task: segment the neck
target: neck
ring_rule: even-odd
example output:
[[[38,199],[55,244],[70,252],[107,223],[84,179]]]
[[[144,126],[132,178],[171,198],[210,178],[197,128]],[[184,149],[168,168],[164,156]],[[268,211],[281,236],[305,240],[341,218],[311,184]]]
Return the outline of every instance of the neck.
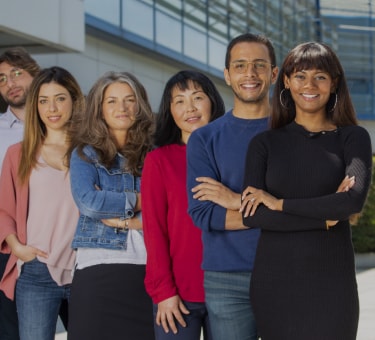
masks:
[[[312,132],[316,132],[332,130],[336,128],[336,126],[324,116],[320,115],[311,115],[307,114],[307,115],[300,116],[302,115],[297,115],[295,119],[296,123],[302,126],[307,130]]]
[[[66,136],[67,134],[65,129],[63,130],[47,130],[47,133],[45,138],[43,142],[43,144],[48,145],[65,145],[67,144],[67,140]]]
[[[234,116],[238,118],[249,119],[257,119],[264,118],[269,116],[271,111],[271,107],[268,101],[262,101],[264,102],[254,103],[250,103],[238,102],[234,104],[233,111],[232,111]]]
[[[19,108],[10,106],[10,109],[11,111],[19,120],[24,122],[25,118],[25,108],[24,106]]]

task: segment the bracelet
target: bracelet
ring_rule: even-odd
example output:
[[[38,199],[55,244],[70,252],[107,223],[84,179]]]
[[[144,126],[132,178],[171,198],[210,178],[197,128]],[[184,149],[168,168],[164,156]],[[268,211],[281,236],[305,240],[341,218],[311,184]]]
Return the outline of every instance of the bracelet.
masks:
[[[121,222],[124,220],[120,220],[120,218],[117,223],[117,227],[115,227],[115,230],[114,230],[117,235],[120,232],[127,232],[129,229],[129,224],[128,220],[125,220],[125,227],[122,227],[121,224]]]

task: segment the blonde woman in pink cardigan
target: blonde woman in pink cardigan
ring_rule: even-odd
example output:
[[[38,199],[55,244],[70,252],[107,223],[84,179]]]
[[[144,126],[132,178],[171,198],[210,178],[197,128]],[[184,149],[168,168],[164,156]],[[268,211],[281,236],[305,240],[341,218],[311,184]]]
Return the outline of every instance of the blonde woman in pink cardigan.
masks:
[[[84,99],[78,84],[72,75],[61,67],[52,67],[44,70],[33,79],[26,105],[25,133],[23,142],[10,146],[4,159],[0,182],[0,244],[2,252],[10,252],[11,256],[0,284],[0,289],[11,299],[16,299],[20,336],[20,340],[53,340],[55,332],[58,314],[61,302],[69,297],[74,263],[74,253],[70,246],[74,233],[78,217],[78,212],[71,194],[65,156],[69,143],[67,129],[73,115],[81,111],[83,107]]]

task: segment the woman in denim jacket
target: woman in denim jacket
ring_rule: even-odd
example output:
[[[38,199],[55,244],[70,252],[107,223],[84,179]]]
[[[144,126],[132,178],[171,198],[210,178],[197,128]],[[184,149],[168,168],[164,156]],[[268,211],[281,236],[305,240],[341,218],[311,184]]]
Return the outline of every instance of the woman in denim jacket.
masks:
[[[87,96],[87,109],[74,126],[75,131],[70,161],[72,194],[80,212],[78,224],[72,245],[77,251],[76,266],[72,286],[68,338],[72,340],[133,339],[153,339],[152,303],[145,290],[144,283],[146,256],[142,230],[140,184],[141,169],[145,155],[151,148],[151,136],[153,125],[153,117],[145,89],[133,75],[125,72],[108,72],[98,79]]]

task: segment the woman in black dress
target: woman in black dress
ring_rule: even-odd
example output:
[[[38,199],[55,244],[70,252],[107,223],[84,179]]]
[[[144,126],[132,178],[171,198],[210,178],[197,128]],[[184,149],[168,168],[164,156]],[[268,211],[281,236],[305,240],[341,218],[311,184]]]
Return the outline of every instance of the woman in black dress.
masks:
[[[271,129],[255,137],[249,146],[246,163],[242,210],[244,224],[249,227],[258,227],[262,229],[257,252],[250,293],[261,340],[355,340],[358,325],[359,307],[353,248],[351,240],[350,217],[360,212],[364,204],[370,184],[372,163],[371,141],[367,130],[358,126],[341,64],[332,49],[323,44],[310,42],[296,46],[287,56],[281,69],[274,93]]]

